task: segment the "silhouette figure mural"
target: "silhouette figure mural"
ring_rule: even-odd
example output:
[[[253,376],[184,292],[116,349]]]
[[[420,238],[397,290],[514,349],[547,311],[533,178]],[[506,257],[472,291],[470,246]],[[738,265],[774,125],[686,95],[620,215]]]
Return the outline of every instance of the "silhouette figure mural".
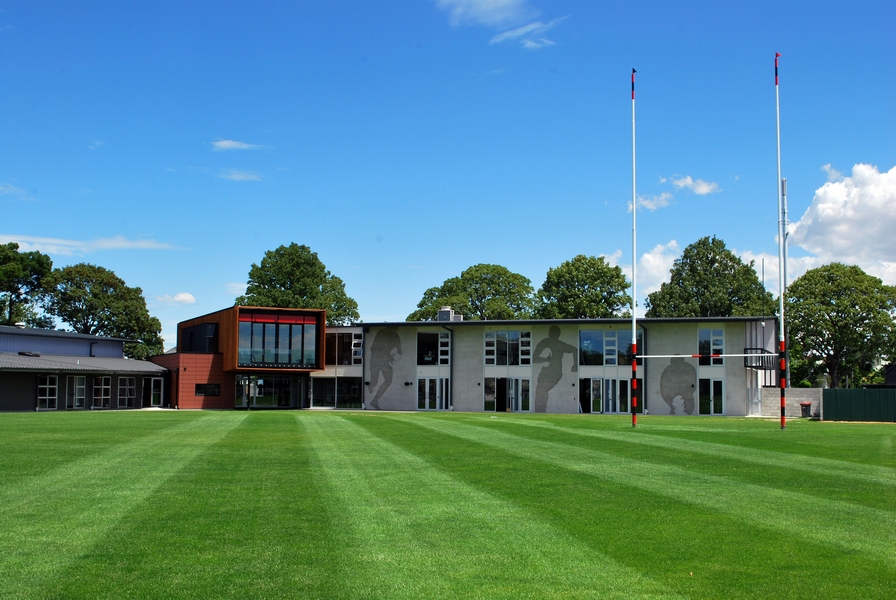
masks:
[[[380,409],[379,401],[391,385],[393,377],[393,366],[401,355],[401,341],[397,327],[387,327],[378,331],[371,345],[370,374],[371,387],[370,392],[374,394],[369,404],[370,408]],[[382,383],[379,382],[382,377]]]
[[[546,363],[539,372],[537,377],[534,407],[535,412],[546,412],[549,393],[559,382],[563,376],[562,362],[564,354],[572,354],[572,366],[570,372],[577,372],[577,348],[560,340],[560,328],[556,325],[552,325],[549,330],[549,335],[537,344],[534,351],[533,364]]]
[[[694,414],[697,377],[696,367],[685,361],[683,357],[674,357],[670,359],[670,364],[662,371],[660,382],[660,393],[662,398],[670,408],[670,414],[676,414],[674,400],[679,397],[683,400],[683,411],[689,415]]]

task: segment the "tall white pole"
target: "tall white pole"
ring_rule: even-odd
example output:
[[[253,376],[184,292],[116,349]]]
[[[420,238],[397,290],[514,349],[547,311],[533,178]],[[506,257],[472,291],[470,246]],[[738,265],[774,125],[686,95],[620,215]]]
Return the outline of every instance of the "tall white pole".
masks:
[[[779,372],[781,424],[781,430],[786,428],[786,346],[784,312],[785,276],[785,233],[783,191],[783,184],[781,174],[780,110],[778,75],[778,59],[781,55],[776,52],[775,59],[776,120],[777,140],[777,179],[778,201],[778,213],[779,217],[778,226],[779,271],[778,275],[779,285]]]
[[[637,427],[638,390],[637,379],[637,358],[638,354],[637,341],[636,311],[637,299],[637,261],[636,238],[636,207],[637,203],[636,188],[635,119],[635,75],[636,71],[633,67],[632,72],[632,296],[631,300],[632,322],[632,378],[631,382],[632,410],[632,426]]]

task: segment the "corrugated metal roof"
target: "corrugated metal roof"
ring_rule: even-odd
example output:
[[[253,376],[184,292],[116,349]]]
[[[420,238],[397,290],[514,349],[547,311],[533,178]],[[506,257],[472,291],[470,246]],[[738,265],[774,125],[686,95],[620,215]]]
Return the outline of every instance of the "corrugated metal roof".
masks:
[[[24,328],[4,325],[0,325],[0,334],[9,335],[35,336],[44,337],[53,337],[96,340],[103,340],[125,342],[132,342],[136,340],[100,336],[64,331],[46,329]]]
[[[119,358],[92,357],[59,355],[27,355],[8,353],[0,353],[0,370],[7,371],[76,371],[114,373],[130,373],[161,374],[167,372],[166,368],[147,361]]]

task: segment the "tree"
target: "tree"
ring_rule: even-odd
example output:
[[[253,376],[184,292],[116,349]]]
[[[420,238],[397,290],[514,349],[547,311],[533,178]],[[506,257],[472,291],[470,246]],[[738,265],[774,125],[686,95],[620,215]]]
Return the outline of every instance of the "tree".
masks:
[[[287,308],[309,308],[326,309],[328,326],[344,325],[361,320],[357,302],[346,294],[344,282],[329,272],[316,253],[307,246],[293,243],[266,252],[260,265],[253,263],[249,272],[246,294],[235,299],[237,305],[265,306]]]
[[[777,313],[773,296],[764,289],[755,271],[753,260],[748,265],[727,249],[723,241],[714,236],[702,238],[685,248],[682,257],[676,260],[670,272],[670,281],[662,284],[660,290],[649,294],[646,301],[646,317],[713,317],[773,315]]]
[[[555,319],[608,318],[621,316],[631,304],[631,298],[626,292],[630,284],[619,266],[610,266],[603,257],[578,255],[571,260],[564,262],[558,267],[549,269],[544,283],[536,295],[538,306],[535,314],[540,318]]]
[[[49,256],[36,251],[20,252],[18,243],[8,243],[0,246],[0,306],[2,310],[0,317],[0,324],[13,325],[18,322],[24,322],[32,326],[46,326],[50,323],[39,315],[35,309],[35,305],[38,301],[43,279],[52,271],[52,261]]]
[[[124,355],[132,358],[141,359],[164,352],[160,321],[149,313],[140,287],[128,287],[125,282],[111,271],[96,265],[82,263],[54,270],[45,280],[45,289],[43,295],[43,306],[46,313],[57,318],[69,326],[73,332],[135,340],[124,345]]]
[[[896,309],[896,288],[884,285],[880,279],[867,274],[859,267],[833,263],[809,271],[792,283],[786,292],[785,323],[788,327],[795,363],[802,361],[806,372],[799,375],[812,379],[823,373],[829,375],[831,387],[839,387],[844,377],[849,376],[853,382],[871,374],[878,360],[896,358],[896,325],[893,320]]]
[[[443,306],[450,306],[458,313],[471,320],[501,320],[526,318],[532,316],[533,306],[533,290],[530,280],[522,275],[514,273],[501,265],[479,264],[468,268],[458,277],[449,278],[440,286],[426,290],[415,311],[408,316],[407,321],[435,320],[439,309]]]

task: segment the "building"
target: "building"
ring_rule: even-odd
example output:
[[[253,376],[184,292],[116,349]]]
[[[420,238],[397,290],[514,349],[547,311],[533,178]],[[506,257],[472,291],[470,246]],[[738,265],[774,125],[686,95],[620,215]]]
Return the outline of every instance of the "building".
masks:
[[[167,369],[151,362],[124,358],[123,353],[124,344],[129,340],[50,330],[5,326],[0,326],[0,411],[112,409],[129,409],[165,405],[164,380]]]
[[[310,373],[324,370],[325,326],[326,315],[324,310],[235,306],[178,323],[176,351],[149,359],[169,370],[168,386],[172,406],[183,409],[284,408],[310,408]]]
[[[478,412],[525,412],[622,414],[631,412],[631,320],[622,319],[462,321],[447,310],[440,313],[440,321],[370,324],[363,327],[364,408],[371,409],[404,410],[452,410]],[[761,414],[761,390],[776,385],[775,318],[733,317],[725,318],[638,319],[639,375],[641,398],[637,411],[653,414],[749,416]]]

